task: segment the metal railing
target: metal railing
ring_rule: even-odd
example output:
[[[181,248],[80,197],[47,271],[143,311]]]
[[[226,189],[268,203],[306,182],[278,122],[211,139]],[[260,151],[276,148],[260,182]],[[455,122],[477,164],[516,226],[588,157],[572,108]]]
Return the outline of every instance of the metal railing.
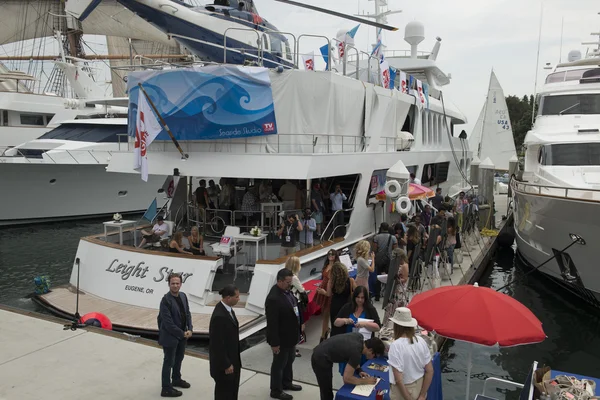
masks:
[[[545,185],[523,182],[513,179],[511,182],[511,187],[514,192],[519,192],[527,194],[539,195],[557,197],[568,199],[595,202],[600,202],[600,189],[594,189],[572,188],[566,187]]]
[[[323,242],[323,240],[327,231],[335,220],[339,212],[347,212],[351,213],[354,209],[352,206],[351,208],[339,210],[336,210],[332,216],[329,222],[323,230],[321,235],[319,238],[320,242]],[[331,240],[336,230],[341,227],[346,227],[349,225],[344,223],[345,224],[336,225],[332,230],[327,240]]]
[[[488,377],[484,382],[484,384],[482,394],[486,397],[486,393],[488,382],[499,383],[503,385],[511,386],[518,389],[523,389],[524,385],[522,384],[503,379],[494,377]]]

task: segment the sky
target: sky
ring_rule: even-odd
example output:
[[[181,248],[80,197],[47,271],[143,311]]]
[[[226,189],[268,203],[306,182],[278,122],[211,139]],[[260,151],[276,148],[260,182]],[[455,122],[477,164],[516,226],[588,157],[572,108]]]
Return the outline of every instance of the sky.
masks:
[[[405,26],[408,22],[416,20],[424,24],[426,38],[419,46],[419,50],[432,51],[436,36],[443,38],[437,64],[443,71],[452,75],[451,83],[443,88],[445,101],[451,100],[467,117],[469,123],[465,127],[468,134],[473,127],[485,100],[491,69],[495,71],[506,95],[516,95],[533,94],[534,88],[541,11],[543,6],[543,13],[538,88],[549,71],[541,69],[546,62],[555,64],[560,60],[561,22],[564,17],[562,56],[563,62],[570,50],[577,49],[585,53],[586,46],[581,45],[582,41],[592,41],[598,37],[591,37],[590,32],[600,32],[600,2],[596,0],[497,0],[432,0],[410,1],[388,0],[389,10],[401,9],[402,13],[388,16],[388,24],[400,28],[395,32],[384,32],[383,42],[389,50],[411,48],[403,39]],[[300,9],[269,0],[255,0],[259,13],[277,26],[282,31],[322,34],[334,38],[338,30],[353,27],[356,23],[331,16]],[[374,12],[374,2],[366,0],[306,0],[307,3],[345,13]],[[355,38],[357,48],[367,51],[375,40],[375,28],[362,25]],[[301,52],[307,51],[301,42]],[[313,46],[318,55],[318,43]]]
[[[564,18],[562,38],[562,61],[570,50],[577,49],[585,53],[586,47],[580,42],[596,40],[589,33],[600,32],[600,2],[596,0],[431,0],[412,1],[387,0],[390,10],[402,9],[402,13],[388,16],[388,24],[400,28],[395,32],[384,32],[383,41],[388,50],[403,50],[411,48],[403,39],[405,26],[408,22],[416,20],[424,24],[426,38],[419,46],[419,50],[431,52],[437,36],[442,37],[441,48],[437,61],[443,71],[452,75],[451,83],[443,88],[445,102],[450,101],[467,116],[468,123],[463,128],[470,134],[485,100],[490,73],[493,68],[506,95],[521,96],[534,93],[540,17],[543,8],[540,49],[538,88],[549,71],[541,69],[546,63],[557,64],[561,55],[561,24]],[[334,38],[339,30],[348,30],[356,26],[354,22],[277,2],[273,0],[254,0],[259,13],[281,31],[290,32],[297,36],[301,34],[315,34]],[[370,0],[303,0],[306,3],[349,14],[374,13],[374,2]],[[361,25],[354,39],[358,48],[369,52],[375,39],[375,28]],[[300,53],[313,52],[317,55],[324,40],[303,38],[300,44]],[[96,53],[106,53],[105,40],[100,36],[87,36],[86,40]],[[108,81],[110,77],[107,68],[97,62],[99,79]],[[48,39],[48,48],[53,49],[52,39]],[[325,64],[317,59],[317,69]],[[6,45],[0,51],[11,51]],[[44,53],[58,53],[55,49]]]

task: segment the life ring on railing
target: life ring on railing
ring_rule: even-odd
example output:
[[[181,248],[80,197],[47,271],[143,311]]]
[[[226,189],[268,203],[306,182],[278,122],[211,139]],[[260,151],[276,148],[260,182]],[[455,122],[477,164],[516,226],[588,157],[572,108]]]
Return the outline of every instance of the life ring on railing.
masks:
[[[384,188],[386,196],[390,198],[397,198],[401,193],[401,188],[402,188],[400,184],[397,180],[390,180],[385,183],[385,187]]]
[[[396,202],[396,206],[397,212],[401,213],[402,214],[408,214],[412,207],[412,204],[409,198],[405,196],[399,198]]]

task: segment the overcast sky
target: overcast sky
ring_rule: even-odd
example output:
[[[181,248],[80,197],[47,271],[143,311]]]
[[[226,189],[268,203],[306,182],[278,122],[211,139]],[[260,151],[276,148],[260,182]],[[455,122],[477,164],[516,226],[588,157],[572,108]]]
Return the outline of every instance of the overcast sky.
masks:
[[[543,2],[543,18],[538,87],[542,84],[547,71],[542,69],[545,63],[557,63],[560,55],[561,29],[561,19],[564,18],[564,27],[562,57],[564,62],[570,49],[578,49],[585,53],[586,48],[580,42],[594,40],[590,33],[600,31],[600,0],[513,0],[430,0],[412,1],[388,0],[390,9],[401,9],[402,13],[388,16],[388,24],[399,28],[398,32],[384,32],[384,42],[388,50],[410,48],[403,38],[405,24],[416,19],[425,25],[425,38],[418,50],[431,51],[437,35],[443,39],[437,63],[444,72],[453,74],[451,84],[443,88],[446,102],[450,100],[467,116],[469,123],[464,127],[469,134],[475,123],[485,99],[491,68],[495,71],[506,95],[512,94],[520,97],[533,93],[540,17]],[[298,35],[305,33],[325,35],[331,38],[341,29],[348,30],[355,26],[354,22],[269,0],[254,0],[260,14],[280,29]],[[374,13],[374,2],[367,0],[303,0],[307,3],[349,14]],[[358,48],[369,52],[375,39],[375,28],[361,25],[355,39]],[[105,39],[100,36],[87,36],[86,40],[97,52],[106,54]],[[300,47],[301,52],[317,51],[322,41],[304,39]],[[101,63],[97,63],[100,80],[109,80],[110,76]],[[57,53],[56,45],[48,38],[48,47],[44,53]],[[4,46],[0,51],[11,52],[10,46]],[[317,67],[323,67],[322,61],[317,60]]]
[[[403,40],[405,24],[416,19],[424,24],[426,37],[418,49],[430,52],[437,36],[442,38],[442,46],[438,58],[438,64],[443,71],[453,74],[451,84],[445,87],[445,100],[450,99],[468,117],[467,133],[474,126],[486,96],[490,72],[493,68],[506,94],[522,95],[533,93],[541,6],[541,0],[430,0],[412,1],[388,0],[389,9],[401,9],[402,13],[389,16],[388,23],[399,28],[398,32],[384,32],[384,42],[388,49],[408,49],[409,45]],[[538,88],[548,72],[541,69],[546,62],[557,63],[560,55],[561,20],[564,16],[563,59],[571,49],[586,50],[580,42],[594,40],[590,33],[600,31],[600,2],[596,0],[544,0],[543,5],[543,17]],[[259,13],[277,26],[280,30],[301,33],[307,32],[334,37],[339,29],[354,27],[354,23],[331,16],[320,14],[267,0],[255,0]],[[306,0],[305,2],[345,13],[374,12],[374,2],[366,0]],[[355,38],[357,47],[366,50],[375,39],[375,28],[362,25]],[[306,51],[305,45],[301,45],[301,51]]]

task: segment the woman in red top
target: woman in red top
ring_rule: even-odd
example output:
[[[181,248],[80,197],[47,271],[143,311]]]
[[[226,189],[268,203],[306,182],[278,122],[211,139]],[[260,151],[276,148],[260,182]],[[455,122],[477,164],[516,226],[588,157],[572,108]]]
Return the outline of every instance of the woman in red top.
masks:
[[[317,290],[317,294],[315,300],[321,309],[322,314],[322,333],[320,343],[328,337],[330,331],[329,327],[330,315],[330,309],[331,297],[328,297],[327,288],[330,277],[330,272],[333,264],[340,261],[340,260],[337,250],[331,249],[327,254],[322,271],[322,282],[320,286]]]

